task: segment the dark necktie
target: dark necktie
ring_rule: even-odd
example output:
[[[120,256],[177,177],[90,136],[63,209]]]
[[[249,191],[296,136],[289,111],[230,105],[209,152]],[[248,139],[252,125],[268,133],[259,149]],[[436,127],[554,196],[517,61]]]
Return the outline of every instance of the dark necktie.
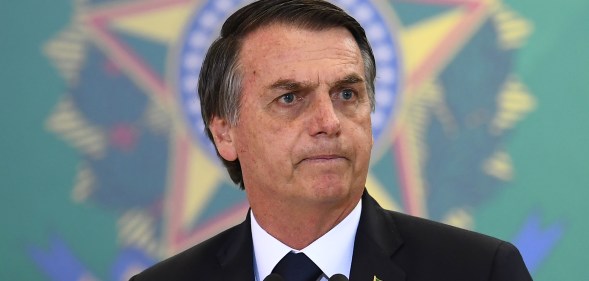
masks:
[[[316,264],[303,253],[296,253],[290,252],[283,257],[275,267],[272,272],[280,275],[287,281],[316,281],[322,272]]]

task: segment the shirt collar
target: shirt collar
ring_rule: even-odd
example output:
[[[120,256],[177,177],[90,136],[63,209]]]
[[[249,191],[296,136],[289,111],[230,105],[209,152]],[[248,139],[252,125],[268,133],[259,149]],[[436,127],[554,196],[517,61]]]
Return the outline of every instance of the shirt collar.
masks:
[[[349,277],[351,266],[355,237],[360,218],[361,210],[361,199],[356,206],[348,216],[328,232],[305,248],[299,251],[293,249],[284,244],[266,232],[258,223],[252,211],[250,211],[251,217],[251,225],[254,250],[255,268],[256,279],[261,280],[271,273],[276,264],[290,251],[305,253],[324,273],[328,277],[334,274],[339,273]]]

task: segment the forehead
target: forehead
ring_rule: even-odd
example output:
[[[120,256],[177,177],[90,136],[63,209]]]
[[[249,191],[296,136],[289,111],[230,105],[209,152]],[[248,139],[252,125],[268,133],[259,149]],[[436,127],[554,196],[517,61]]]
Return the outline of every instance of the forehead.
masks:
[[[239,58],[242,69],[245,73],[246,78],[251,75],[265,79],[287,78],[279,76],[324,75],[341,71],[358,72],[357,74],[364,77],[362,59],[359,48],[351,33],[346,29],[342,27],[329,28],[320,30],[312,30],[281,24],[274,24],[259,29],[246,36],[243,40]],[[309,77],[287,77],[295,79],[306,79]]]

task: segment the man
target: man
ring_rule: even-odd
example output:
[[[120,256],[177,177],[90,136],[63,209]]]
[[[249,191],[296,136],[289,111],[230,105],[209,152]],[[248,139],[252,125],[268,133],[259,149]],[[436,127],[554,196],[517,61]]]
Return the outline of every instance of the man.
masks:
[[[374,82],[376,72],[374,58],[363,29],[356,21],[334,5],[318,0],[262,0],[244,7],[228,18],[221,31],[221,35],[211,46],[203,64],[198,89],[207,132],[234,181],[245,190],[251,209],[244,222],[135,276],[134,280],[263,280],[273,272],[290,281],[293,275],[309,274],[308,280],[326,280],[334,274],[342,274],[354,280],[532,280],[519,254],[513,245],[487,236],[381,209],[366,191],[365,186],[373,140],[370,115],[375,103]]]

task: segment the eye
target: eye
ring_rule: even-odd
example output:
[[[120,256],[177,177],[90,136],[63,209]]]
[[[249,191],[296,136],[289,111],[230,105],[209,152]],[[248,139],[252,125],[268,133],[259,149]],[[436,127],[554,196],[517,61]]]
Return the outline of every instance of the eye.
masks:
[[[355,94],[353,90],[349,89],[344,89],[339,93],[339,97],[344,100],[349,100],[353,99],[353,98]]]
[[[284,104],[291,104],[296,101],[296,97],[294,93],[288,93],[279,97],[278,101]]]

